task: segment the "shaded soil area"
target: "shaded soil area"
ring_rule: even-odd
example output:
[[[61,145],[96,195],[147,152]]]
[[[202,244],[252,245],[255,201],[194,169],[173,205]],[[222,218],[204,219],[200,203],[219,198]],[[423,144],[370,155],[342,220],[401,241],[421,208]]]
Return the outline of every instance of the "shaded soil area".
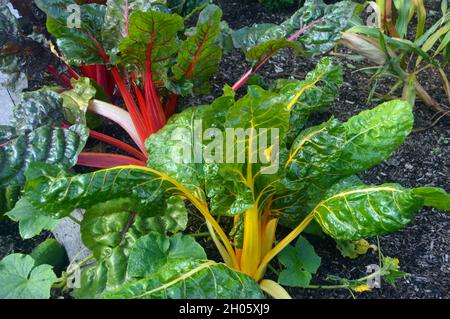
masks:
[[[384,283],[381,288],[368,293],[358,294],[356,298],[450,298],[450,214],[432,209],[424,209],[418,215],[416,221],[402,231],[379,238],[381,250],[385,255],[399,258],[402,270],[411,274],[399,281],[397,287],[393,288]],[[411,134],[405,144],[386,162],[360,175],[366,183],[377,184],[388,182],[396,182],[408,187],[425,186],[440,186],[450,193],[450,119],[444,118],[434,126],[423,131]],[[366,103],[370,88],[369,83],[370,76],[363,72],[355,72],[360,66],[349,60],[335,57],[336,63],[343,63],[345,82],[337,100],[327,113],[319,116],[313,120],[319,122],[333,115],[340,119],[345,120],[363,110],[372,108],[381,102],[376,100]],[[366,275],[366,265],[378,264],[378,253],[371,252],[355,260],[342,257],[333,240],[307,236],[322,259],[322,264],[312,284],[333,284],[325,280],[328,275],[336,275],[344,278],[355,279]],[[216,3],[224,10],[224,18],[232,28],[238,28],[255,23],[279,22],[290,16],[292,11],[269,12],[255,1],[245,0],[217,0]],[[248,66],[242,53],[236,52],[225,55],[218,74],[212,81],[212,91],[210,95],[199,98],[185,98],[179,104],[182,108],[209,102],[221,95],[223,84],[232,84],[245,72]],[[302,79],[309,70],[313,69],[318,59],[305,60],[297,57],[290,51],[286,51],[269,61],[259,74],[269,82],[275,79],[292,76]],[[41,241],[46,235],[31,241],[21,241],[14,223],[2,221],[0,225],[0,258],[11,252],[29,252],[37,242]],[[347,290],[313,290],[291,289],[290,293],[297,298],[353,298]],[[437,74],[430,73],[421,78],[422,83],[444,107],[450,108]],[[415,128],[429,127],[433,120],[434,112],[418,101],[414,111],[416,120]],[[391,83],[381,83],[380,91],[389,91]],[[432,9],[438,14],[440,0]],[[210,258],[215,256],[215,250],[208,244],[211,249]]]

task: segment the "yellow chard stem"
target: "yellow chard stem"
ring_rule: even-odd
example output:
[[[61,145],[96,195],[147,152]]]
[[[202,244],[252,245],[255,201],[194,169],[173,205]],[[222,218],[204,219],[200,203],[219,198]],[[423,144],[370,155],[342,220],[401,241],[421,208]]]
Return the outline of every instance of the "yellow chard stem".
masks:
[[[215,231],[211,224],[212,223],[206,222],[207,227],[210,235],[218,250],[226,265],[230,267],[231,268],[235,268],[239,265],[235,262],[233,262],[233,260],[230,255],[217,236]]]
[[[274,218],[267,222],[267,224],[263,230],[262,231],[262,243],[261,256],[265,256],[272,248],[275,238],[276,231],[278,223],[278,219]]]
[[[300,234],[309,224],[313,220],[314,216],[314,210],[292,231],[271,250],[263,257],[262,261],[253,277],[256,281],[260,281],[263,277],[266,270],[267,266],[274,257],[278,254],[287,246],[300,235]]]
[[[292,298],[289,294],[282,286],[275,282],[271,280],[262,280],[260,284],[261,289],[273,298],[276,299],[292,299]]]
[[[259,211],[257,207],[253,207],[246,211],[245,215],[244,226],[244,239],[241,260],[240,266],[240,270],[244,273],[252,277],[256,271],[261,259],[261,247],[260,226]]]

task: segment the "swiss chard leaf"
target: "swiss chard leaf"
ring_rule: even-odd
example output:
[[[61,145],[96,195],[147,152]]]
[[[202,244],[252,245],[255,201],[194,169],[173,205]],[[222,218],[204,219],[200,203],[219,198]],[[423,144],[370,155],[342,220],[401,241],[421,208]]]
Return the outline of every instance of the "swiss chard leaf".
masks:
[[[177,64],[173,67],[173,71],[176,81],[184,80],[193,81],[196,93],[205,93],[209,92],[209,79],[217,71],[217,67],[221,59],[222,53],[221,47],[216,43],[217,38],[221,32],[220,27],[222,12],[219,7],[212,5],[208,5],[205,9],[201,11],[194,34],[188,37],[181,46],[177,59]]]
[[[206,260],[207,258],[206,254],[202,247],[191,237],[181,234],[177,234],[171,237],[164,237],[157,233],[153,233],[146,236],[145,239],[139,240],[133,248],[129,258],[128,269],[128,276],[135,278],[143,278],[151,275],[161,269],[164,265],[180,259],[191,259]]]
[[[304,55],[312,55],[325,52],[333,48],[335,44],[340,38],[340,32],[346,28],[354,10],[354,4],[349,1],[342,1],[332,5],[327,5],[321,0],[307,0],[303,7],[293,14],[293,16],[279,25],[272,25],[266,24],[249,27],[236,31],[233,35],[233,41],[235,46],[244,50],[248,59],[252,61],[261,61],[266,57],[275,53],[281,48],[290,47],[295,48]],[[317,23],[306,30],[297,38],[289,42],[286,36],[296,33],[312,23]]]
[[[145,12],[137,11],[130,16],[129,36],[123,39],[120,45],[119,62],[132,68],[137,65],[140,70],[146,70],[146,78],[150,77],[154,81],[160,81],[164,82],[167,78],[168,66],[171,61],[172,56],[179,50],[179,45],[176,38],[178,32],[184,28],[183,19],[179,16],[174,14],[170,14],[154,11],[149,11]]]
[[[21,135],[5,143],[0,146],[0,156],[1,160],[0,173],[0,187],[4,187],[10,185],[20,185],[24,183],[25,179],[25,173],[32,162],[46,162],[68,168],[76,164],[78,154],[80,153],[84,146],[88,136],[88,130],[80,126],[72,126],[69,130],[47,125],[38,128],[26,134]]]
[[[171,299],[190,298],[262,298],[263,294],[255,281],[249,277],[230,269],[225,265],[206,260],[206,256],[202,248],[192,239],[180,234],[170,238],[155,234],[151,234],[139,239],[130,254],[128,269],[128,281],[120,287],[104,292],[100,297],[107,298],[167,298]]]
[[[288,106],[291,112],[290,127],[288,135],[287,145],[291,145],[293,141],[298,135],[300,131],[307,123],[310,115],[317,112],[323,112],[327,110],[330,105],[334,102],[337,96],[339,87],[343,82],[342,67],[338,65],[333,65],[330,58],[322,58],[319,62],[314,70],[308,73],[303,81],[293,80],[278,80],[274,86],[274,91],[286,97],[290,102]]]
[[[166,5],[172,12],[177,13],[182,16],[188,16],[199,10],[201,8],[211,2],[208,0],[168,0],[164,2],[166,3]]]
[[[60,96],[55,92],[45,89],[24,93],[20,95],[21,103],[14,107],[13,112],[12,125],[14,126],[17,133],[28,133],[44,125],[58,125],[62,123],[64,118],[62,111],[62,102]]]
[[[214,205],[222,212],[228,210],[228,214],[237,215],[250,206],[261,190],[278,178],[278,159],[271,155],[277,155],[277,149],[284,140],[289,128],[289,113],[284,104],[285,100],[278,95],[255,86],[250,86],[247,95],[234,103],[225,114],[225,137],[231,143],[225,143],[222,149],[226,150],[219,162],[213,163],[209,169],[209,173],[215,173],[206,177],[206,187]],[[228,206],[231,202],[230,194],[236,194],[232,205]],[[221,207],[218,203],[225,203],[228,207]],[[218,182],[218,178],[223,179],[222,183]]]
[[[159,10],[156,1],[136,0],[108,0],[107,3],[102,35],[104,45],[108,50],[110,54],[116,54],[118,49],[117,45],[123,38],[128,37],[130,17],[133,12],[140,11]]]
[[[7,256],[0,261],[0,279],[2,283],[0,290],[0,298],[5,299],[48,299],[50,296],[50,290],[52,285],[57,279],[50,265],[42,265],[36,266],[33,258],[27,255],[17,254],[13,254],[8,256]]]
[[[202,138],[202,115],[205,111],[206,107],[199,106],[186,109],[184,112],[172,116],[164,127],[155,134],[149,137],[146,143],[147,151],[149,155],[148,166],[157,170],[165,173],[181,182],[192,191],[204,199],[203,188],[202,159],[203,149],[202,145],[195,142]]]
[[[413,190],[414,194],[421,197],[424,201],[424,205],[433,207],[437,209],[446,211],[450,211],[450,195],[446,193],[444,189],[435,187],[418,187]]]
[[[157,231],[162,234],[184,230],[187,222],[187,212],[182,201],[177,197],[172,197],[169,201],[167,209],[159,208],[159,216],[151,217],[157,212],[136,214],[134,208],[135,204],[130,198],[120,198],[96,205],[87,210],[81,223],[82,240],[86,246],[92,250],[97,263],[82,272],[82,288],[75,290],[75,296],[82,298],[94,297],[106,289],[117,288],[126,281],[127,264],[130,253],[138,239],[152,231]],[[135,268],[140,265],[134,264]]]
[[[335,194],[329,194],[315,207],[313,211],[315,219],[322,227],[325,232],[334,238],[340,240],[357,240],[378,235],[386,234],[401,229],[413,219],[416,213],[423,205],[423,199],[415,194],[412,190],[405,189],[396,184],[385,184],[378,186],[357,186],[349,189],[343,190]]]
[[[95,4],[87,4],[78,6],[74,0],[36,0],[35,2],[38,7],[47,14],[47,29],[57,40],[58,46],[63,52],[68,62],[73,65],[79,66],[93,64],[102,64],[106,62],[105,48],[102,47],[103,43],[102,33],[106,10],[106,6]]]
[[[365,111],[352,118],[346,123],[341,123],[335,119],[321,125],[307,129],[299,135],[291,148],[289,155],[284,165],[287,170],[286,177],[283,183],[291,190],[291,194],[286,194],[274,200],[275,206],[286,208],[285,212],[289,214],[298,214],[300,219],[313,209],[324,195],[324,191],[342,179],[353,175],[380,163],[391,155],[404,141],[412,129],[413,121],[412,107],[406,102],[398,101],[393,101],[382,104],[371,110]]]
[[[47,214],[56,218],[66,217],[75,209],[79,208],[88,209],[95,205],[119,198],[130,198],[135,204],[137,213],[158,215],[166,206],[166,197],[170,197],[165,192],[165,179],[151,172],[129,166],[112,168],[81,175],[72,176],[61,170],[49,165],[35,164],[30,168],[25,189],[25,195],[31,204],[43,210]]]
[[[16,93],[21,92],[31,86],[35,85],[34,81],[40,86],[46,73],[45,71],[52,60],[52,55],[49,49],[44,45],[45,41],[44,37],[31,32],[29,29],[24,27],[20,20],[13,15],[6,4],[2,4],[0,11],[0,72],[2,76],[0,84]],[[34,58],[39,55],[39,59]]]

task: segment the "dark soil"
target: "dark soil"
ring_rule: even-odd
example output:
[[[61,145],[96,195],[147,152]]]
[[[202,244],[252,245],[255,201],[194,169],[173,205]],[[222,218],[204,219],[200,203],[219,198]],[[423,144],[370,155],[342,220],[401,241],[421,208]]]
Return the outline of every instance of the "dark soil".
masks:
[[[384,283],[381,288],[368,293],[358,294],[356,298],[450,298],[450,214],[432,209],[423,209],[417,217],[416,221],[405,229],[390,235],[379,237],[381,250],[385,255],[399,258],[402,270],[411,274],[398,282],[398,286],[394,288]],[[360,175],[366,183],[379,184],[387,182],[396,182],[409,187],[437,185],[450,192],[450,120],[444,117],[440,122],[424,131],[413,133],[402,147],[386,162]],[[342,257],[333,240],[307,236],[322,259],[322,265],[313,281],[314,284],[334,284],[324,280],[329,275],[337,275],[344,278],[355,279],[366,275],[366,265],[378,264],[378,253],[371,252],[355,260]],[[381,102],[376,100],[366,103],[370,88],[368,84],[370,76],[362,72],[354,73],[359,66],[350,61],[335,58],[337,63],[343,63],[345,74],[345,83],[337,100],[328,113],[320,116],[317,121],[325,119],[333,115],[340,119],[345,120],[365,109],[370,109]],[[232,28],[238,28],[255,23],[272,22],[280,22],[289,16],[292,11],[269,12],[254,0],[217,0],[216,3],[224,10],[224,18]],[[232,84],[244,73],[248,66],[242,53],[234,52],[224,57],[218,75],[212,80],[212,93],[206,97],[185,99],[179,104],[185,107],[210,102],[222,93],[223,84]],[[307,60],[296,57],[292,52],[286,51],[270,60],[258,74],[269,81],[279,78],[293,76],[301,78],[316,65],[317,59]],[[14,224],[7,222],[0,222],[0,258],[11,252],[29,252],[40,239],[25,242],[21,241]],[[353,298],[347,290],[310,290],[292,289],[290,293],[297,298]],[[444,107],[450,108],[437,76],[431,72],[421,79],[422,83]],[[433,121],[434,112],[418,101],[415,108],[416,128],[428,127]],[[386,82],[379,87],[380,92],[388,92],[391,84]],[[198,223],[192,227],[201,231],[206,231]],[[440,1],[434,1],[436,17]],[[211,258],[217,254],[211,249]]]

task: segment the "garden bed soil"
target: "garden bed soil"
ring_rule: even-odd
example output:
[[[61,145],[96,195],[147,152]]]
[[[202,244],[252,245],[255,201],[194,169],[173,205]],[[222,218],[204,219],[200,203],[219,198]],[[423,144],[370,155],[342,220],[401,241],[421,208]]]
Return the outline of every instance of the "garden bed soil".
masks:
[[[376,289],[369,293],[357,294],[356,298],[450,298],[450,214],[432,209],[423,209],[412,224],[402,230],[390,235],[378,237],[383,255],[399,258],[402,270],[410,274],[399,281],[395,288],[383,283],[381,289]],[[367,183],[378,184],[392,182],[396,182],[408,187],[425,186],[440,186],[450,193],[450,119],[444,118],[434,126],[423,131],[411,134],[404,145],[386,162],[361,174],[360,177]],[[315,120],[319,122],[333,115],[342,120],[346,120],[350,117],[379,104],[376,100],[366,103],[369,92],[369,75],[355,71],[359,66],[348,60],[334,58],[336,62],[343,64],[345,81],[338,98],[328,113],[318,116]],[[328,275],[336,275],[344,278],[355,279],[366,275],[366,266],[378,263],[378,254],[372,251],[355,260],[342,257],[333,240],[307,236],[322,259],[322,264],[312,284],[334,284],[325,280]],[[290,11],[269,12],[255,1],[219,0],[215,2],[224,10],[224,18],[232,28],[238,28],[255,23],[279,22],[290,16]],[[182,100],[179,104],[185,107],[211,102],[214,98],[220,96],[224,84],[233,84],[248,67],[241,52],[225,55],[218,74],[212,81],[212,91],[210,95],[199,98],[187,98]],[[313,69],[318,59],[307,60],[296,57],[292,52],[286,51],[272,59],[258,74],[269,81],[279,78],[292,76],[302,79],[308,71]],[[4,220],[0,225],[0,258],[11,252],[30,252],[35,245],[50,235],[46,234],[29,241],[21,241],[15,224]],[[348,290],[289,289],[294,298],[353,298]],[[423,85],[444,107],[450,107],[444,93],[437,74],[430,73],[421,79]],[[430,126],[435,113],[418,101],[414,111],[416,129]],[[389,92],[391,82],[381,83],[380,91]],[[208,244],[207,249],[211,258],[217,256],[213,246]],[[435,1],[436,5],[432,8],[438,17],[439,1]],[[376,244],[377,239],[370,241]]]

